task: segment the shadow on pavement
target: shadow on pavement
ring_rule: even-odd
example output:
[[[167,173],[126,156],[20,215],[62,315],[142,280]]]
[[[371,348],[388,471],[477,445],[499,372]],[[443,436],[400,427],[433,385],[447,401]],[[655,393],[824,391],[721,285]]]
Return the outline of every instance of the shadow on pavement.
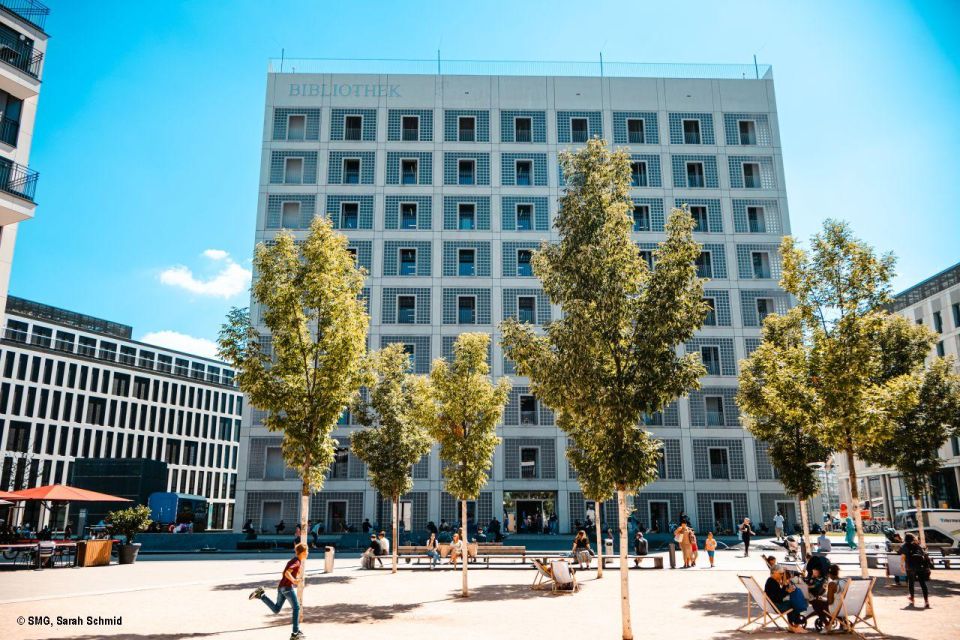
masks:
[[[114,635],[109,635],[99,634],[93,635],[71,636],[63,640],[102,640],[106,638],[110,640],[177,640],[195,638],[211,637],[213,634],[199,633],[140,634],[128,633],[118,633]]]
[[[258,581],[252,581],[242,583],[220,584],[215,585],[210,589],[215,591],[252,590],[258,587],[263,587],[268,592],[276,589],[277,578],[271,577],[266,579]],[[333,576],[325,576],[321,574],[316,576],[308,576],[305,583],[309,586],[318,586],[326,584],[341,584],[350,582],[354,579],[350,576],[341,575]]]
[[[692,600],[685,605],[685,608],[700,611],[704,611],[711,615],[715,615],[739,618],[745,616],[746,606],[746,591],[742,592],[734,592],[718,593]]]
[[[349,624],[389,620],[401,614],[407,613],[421,606],[421,603],[399,604],[376,604],[372,605],[345,603],[337,603],[320,606],[307,606],[303,608],[303,623],[316,624],[330,623],[335,624]],[[290,620],[288,611],[284,610],[272,626],[290,625]]]
[[[468,598],[462,598],[460,589],[450,592],[450,600],[468,603],[472,601],[496,601],[507,600],[528,599],[551,595],[550,590],[534,590],[527,584],[520,585],[512,584],[504,585],[498,584],[470,587]]]
[[[905,601],[908,594],[907,583],[905,579],[900,581],[901,586],[896,587],[893,578],[878,578],[873,593],[874,597],[902,597]],[[935,579],[927,581],[929,592],[932,598],[946,598],[954,596],[960,596],[960,583]],[[923,601],[919,584],[915,585],[915,594],[918,601]]]

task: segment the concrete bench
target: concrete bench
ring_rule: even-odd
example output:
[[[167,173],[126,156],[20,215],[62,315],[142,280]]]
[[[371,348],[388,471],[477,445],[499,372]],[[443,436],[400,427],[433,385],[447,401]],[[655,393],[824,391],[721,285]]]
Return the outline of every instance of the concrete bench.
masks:
[[[652,566],[645,568],[655,569],[663,569],[664,565],[663,560],[663,556],[657,555],[635,555],[631,554],[627,556],[628,565],[636,567],[636,561],[639,560],[639,568],[644,568],[644,563],[648,563]],[[605,569],[608,561],[619,560],[619,555],[610,556],[605,554],[602,561]]]

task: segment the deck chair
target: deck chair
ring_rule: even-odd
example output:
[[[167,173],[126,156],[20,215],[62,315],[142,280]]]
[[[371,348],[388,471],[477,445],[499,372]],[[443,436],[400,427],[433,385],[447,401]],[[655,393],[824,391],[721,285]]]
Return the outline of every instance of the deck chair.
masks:
[[[736,630],[752,632],[763,629],[771,624],[777,629],[786,629],[790,627],[786,616],[792,609],[781,612],[767,596],[752,576],[738,575],[739,579],[747,590],[747,618],[745,623]],[[758,609],[757,615],[752,614],[754,606]],[[785,626],[781,627],[778,621],[783,622]],[[754,629],[747,629],[753,625]]]
[[[560,591],[574,593],[578,591],[579,587],[574,572],[566,560],[555,560],[551,562],[551,572],[554,578],[553,587],[554,592]]]
[[[550,568],[547,567],[537,559],[532,560],[536,573],[531,589],[538,590],[552,589],[556,581],[555,580]]]
[[[864,610],[868,601],[872,599],[872,591],[876,581],[875,577],[868,578],[849,578],[847,586],[837,613],[844,619],[843,624],[847,631],[862,639],[863,635],[857,630],[857,626],[870,628],[882,635],[874,614],[867,614]],[[836,619],[837,615],[832,615],[831,620]]]

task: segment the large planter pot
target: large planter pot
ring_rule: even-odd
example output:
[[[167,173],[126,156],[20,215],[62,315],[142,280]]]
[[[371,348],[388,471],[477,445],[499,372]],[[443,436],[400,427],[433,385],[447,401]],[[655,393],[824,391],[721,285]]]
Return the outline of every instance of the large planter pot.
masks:
[[[119,564],[131,564],[135,562],[137,556],[141,546],[140,542],[139,543],[127,544],[120,545],[119,552]]]

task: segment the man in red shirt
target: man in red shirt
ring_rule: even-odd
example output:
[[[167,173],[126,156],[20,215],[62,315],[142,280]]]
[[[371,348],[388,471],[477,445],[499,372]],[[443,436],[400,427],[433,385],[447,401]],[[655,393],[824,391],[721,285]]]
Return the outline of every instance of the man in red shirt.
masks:
[[[297,595],[296,587],[303,579],[303,565],[308,555],[308,546],[301,543],[295,546],[295,557],[287,562],[278,586],[278,594],[275,602],[266,596],[263,588],[259,587],[250,594],[249,599],[260,599],[274,614],[279,613],[285,601],[289,599],[292,609],[292,632],[290,640],[301,640],[305,637],[299,629],[300,605]]]

